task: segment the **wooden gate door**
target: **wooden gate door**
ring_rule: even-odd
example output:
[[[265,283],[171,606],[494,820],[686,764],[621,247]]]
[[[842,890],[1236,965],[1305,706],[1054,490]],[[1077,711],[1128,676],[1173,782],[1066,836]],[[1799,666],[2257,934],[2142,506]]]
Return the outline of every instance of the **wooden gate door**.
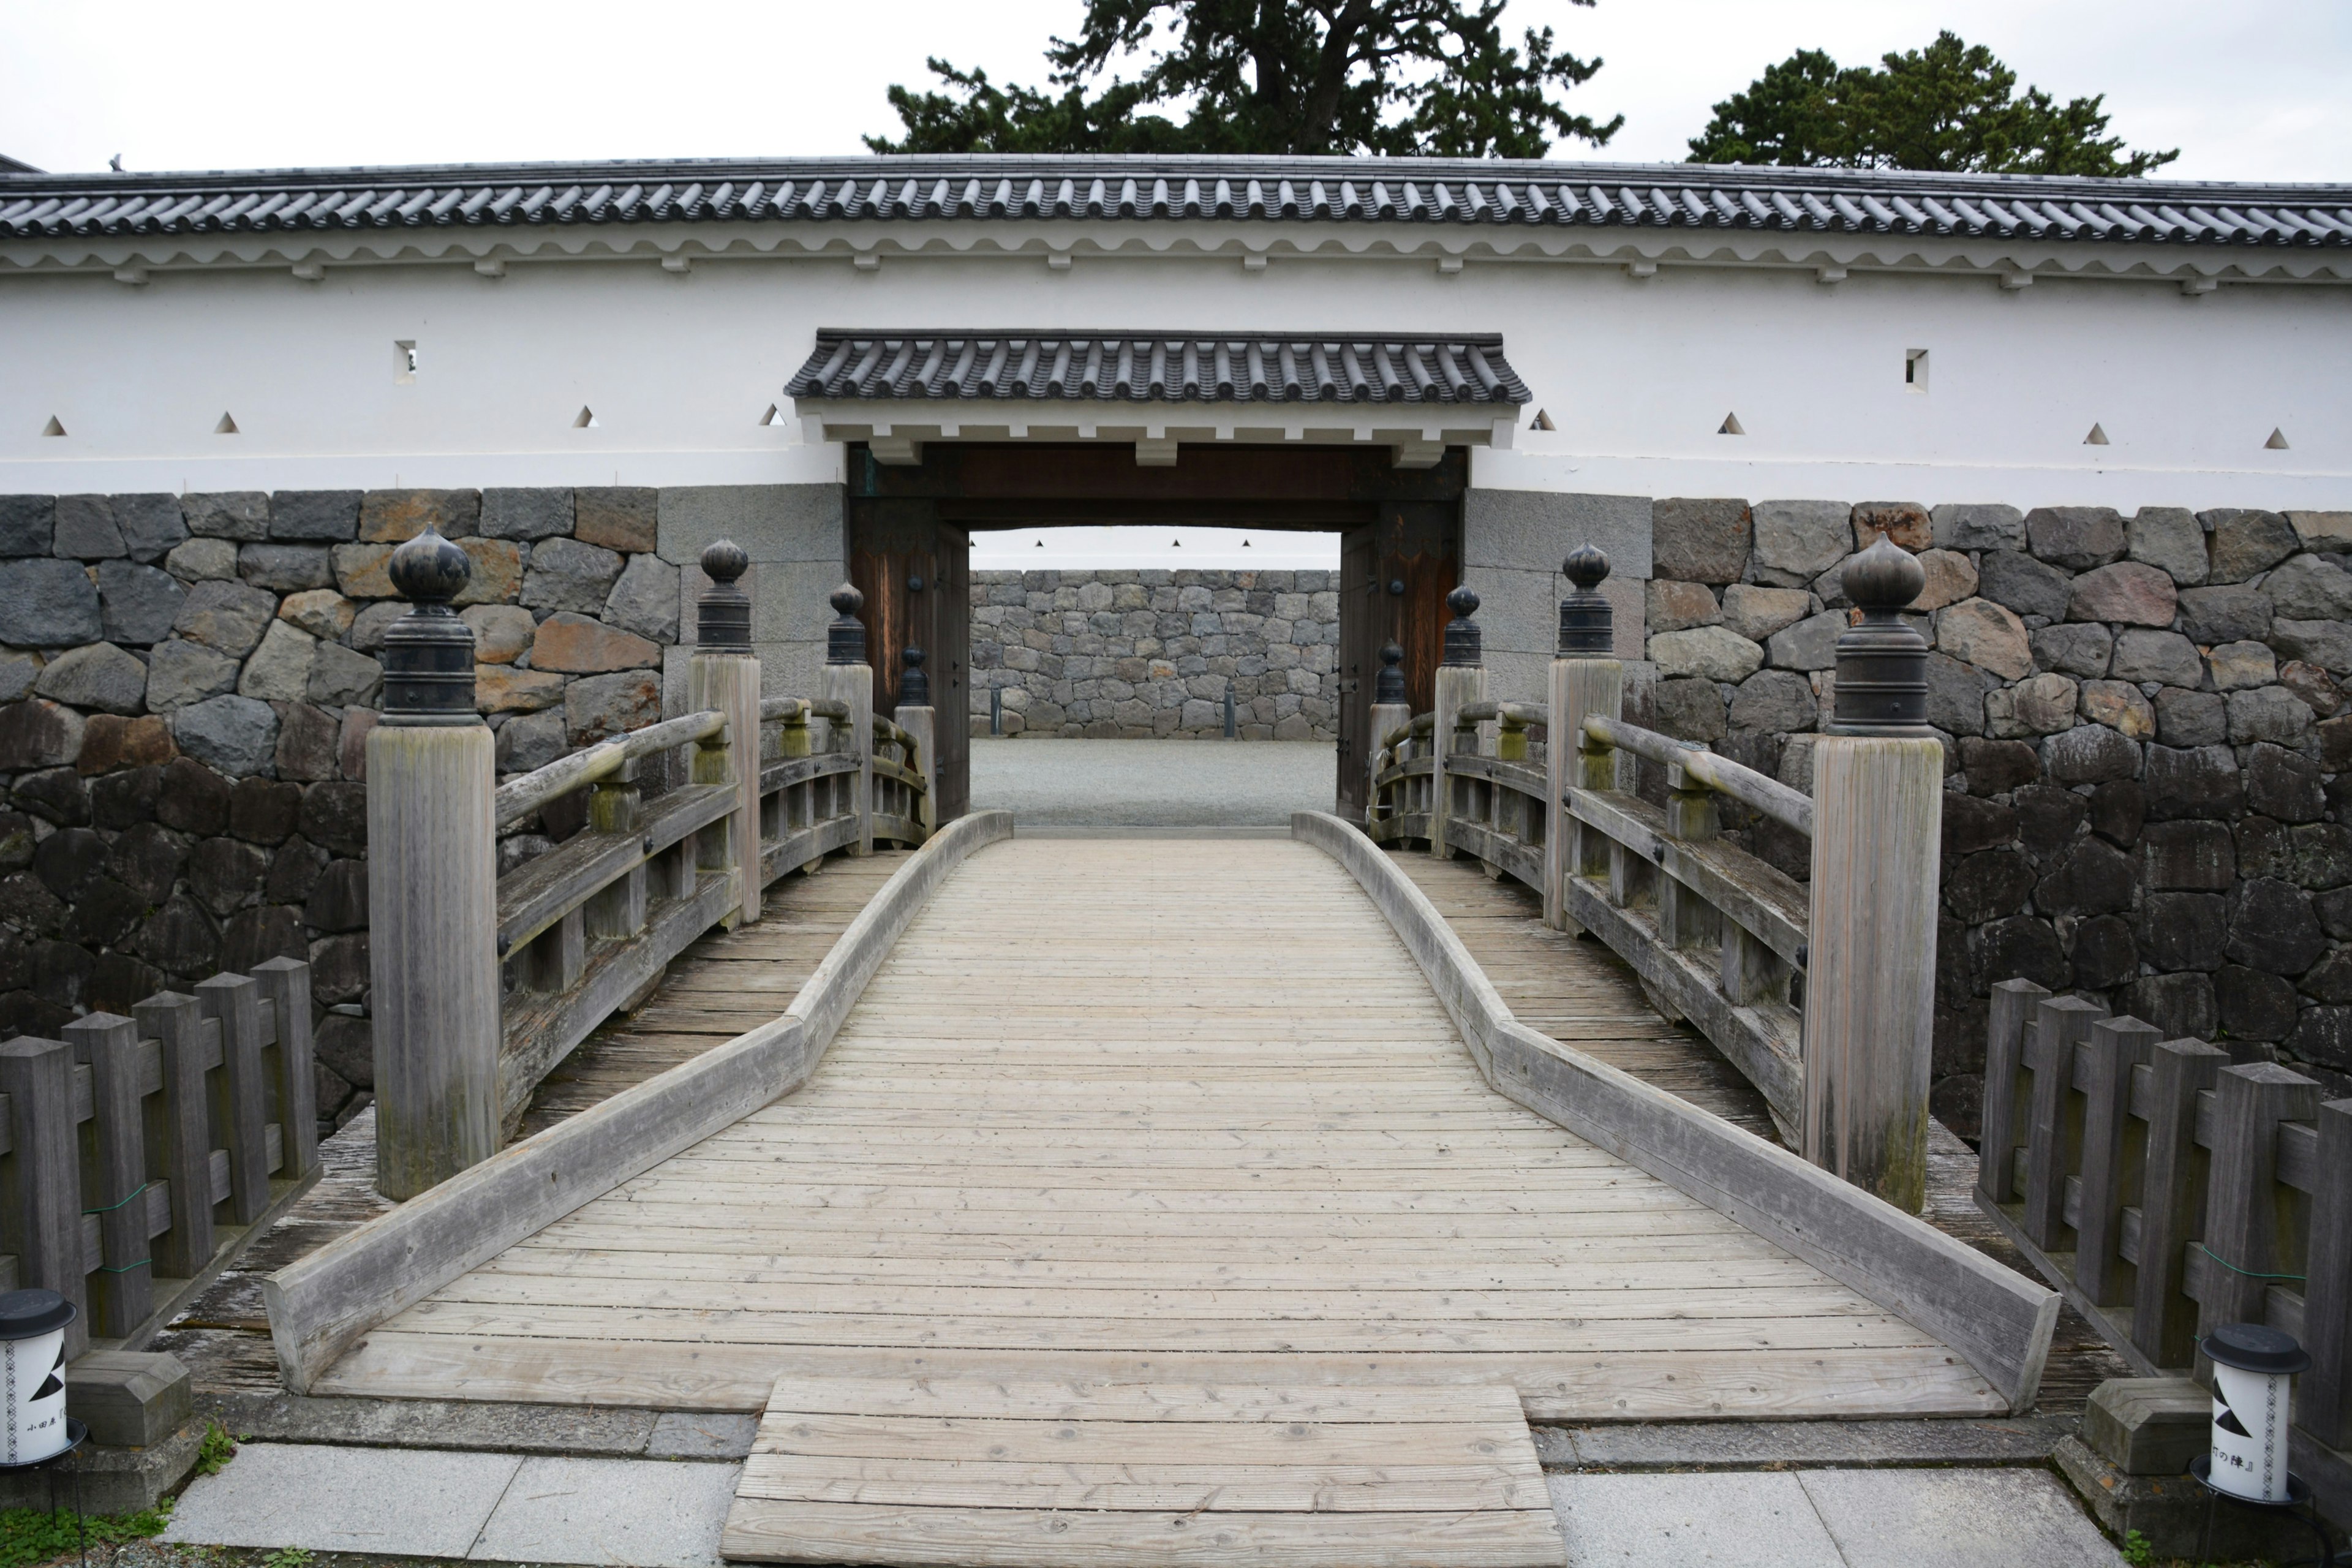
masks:
[[[1374,524],[1349,531],[1343,537],[1340,584],[1340,737],[1338,751],[1338,795],[1343,813],[1360,818],[1366,805],[1367,768],[1381,738],[1370,734],[1370,710],[1383,643],[1393,639],[1403,648],[1407,700],[1416,714],[1434,707],[1434,674],[1442,657],[1443,629],[1450,616],[1444,598],[1460,581],[1460,502],[1453,500],[1383,501]]]
[[[853,500],[851,513],[851,581],[866,597],[860,617],[867,629],[869,661],[875,668],[876,713],[895,714],[904,682],[904,652],[909,646],[922,648],[936,713],[937,821],[944,825],[969,808],[969,535],[959,526],[938,519],[936,504],[927,500]]]

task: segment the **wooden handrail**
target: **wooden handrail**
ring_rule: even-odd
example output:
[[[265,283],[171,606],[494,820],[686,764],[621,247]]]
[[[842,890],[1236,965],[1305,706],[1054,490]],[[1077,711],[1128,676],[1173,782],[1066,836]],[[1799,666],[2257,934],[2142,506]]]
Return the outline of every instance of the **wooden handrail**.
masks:
[[[1601,715],[1588,716],[1584,730],[1591,739],[1665,765],[1678,766],[1696,783],[1735,799],[1810,838],[1814,831],[1814,806],[1811,799],[1799,791],[1697,745]]]
[[[505,827],[582,787],[613,775],[627,762],[665,750],[706,740],[724,730],[725,717],[715,711],[702,711],[649,725],[561,759],[502,784],[494,795],[494,819],[497,826]]]

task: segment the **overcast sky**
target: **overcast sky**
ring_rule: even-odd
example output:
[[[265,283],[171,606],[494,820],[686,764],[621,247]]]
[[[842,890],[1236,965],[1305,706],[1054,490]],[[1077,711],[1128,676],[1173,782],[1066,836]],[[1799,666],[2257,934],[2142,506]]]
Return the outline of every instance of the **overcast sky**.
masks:
[[[0,152],[52,170],[100,170],[113,153],[142,170],[510,160],[845,153],[860,151],[859,134],[895,131],[885,87],[922,80],[927,53],[984,68],[999,79],[1039,80],[1044,39],[1077,24],[1081,0],[777,0],[667,5],[422,0],[368,5],[225,0],[0,0]],[[1622,111],[1628,123],[1601,156],[1675,161],[1719,100],[1797,47],[1824,47],[1846,64],[1927,43],[1945,25],[1990,46],[2027,80],[2063,98],[2105,91],[2116,130],[2136,145],[2184,149],[2170,174],[2198,179],[2352,180],[2352,3],[2329,0],[1608,0],[1589,11],[1554,0],[1512,0],[1513,23],[1553,26],[1563,46],[1607,63],[1570,101],[1600,121]],[[1554,156],[1597,155],[1572,142]]]

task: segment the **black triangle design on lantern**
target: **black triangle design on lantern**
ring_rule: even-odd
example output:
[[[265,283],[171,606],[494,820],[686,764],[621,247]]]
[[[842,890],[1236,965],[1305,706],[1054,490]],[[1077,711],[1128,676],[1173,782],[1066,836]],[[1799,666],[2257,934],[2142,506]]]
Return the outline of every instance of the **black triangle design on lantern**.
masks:
[[[2224,1405],[2221,1414],[2215,1418],[2214,1424],[2221,1430],[2235,1436],[2252,1437],[2252,1434],[2244,1426],[2231,1406]]]

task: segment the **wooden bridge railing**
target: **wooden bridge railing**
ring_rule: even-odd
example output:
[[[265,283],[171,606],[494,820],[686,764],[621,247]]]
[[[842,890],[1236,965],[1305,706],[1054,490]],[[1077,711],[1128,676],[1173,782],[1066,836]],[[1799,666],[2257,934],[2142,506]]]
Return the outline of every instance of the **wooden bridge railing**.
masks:
[[[1890,543],[1858,557],[1844,582],[1864,619],[1839,643],[1838,724],[1816,743],[1812,797],[1704,749],[1624,721],[1609,605],[1597,590],[1609,567],[1598,550],[1579,550],[1565,566],[1577,589],[1564,604],[1548,709],[1487,700],[1473,592],[1456,589],[1434,712],[1409,714],[1391,643],[1376,698],[1367,835],[1381,843],[1423,842],[1440,858],[1463,853],[1542,892],[1547,921],[1596,935],[1633,966],[1660,1011],[1695,1024],[1760,1090],[1784,1136],[1814,1161],[1915,1214],[1924,1205],[1942,756],[1924,721],[1924,643],[1895,614],[1924,584],[1916,562]],[[1811,887],[1719,839],[1724,797],[1804,835],[1813,842]],[[1664,809],[1634,791],[1637,759],[1664,770]]]
[[[0,1289],[40,1288],[58,1291],[79,1310],[67,1334],[66,1354],[78,1357],[93,1342],[133,1349],[145,1342],[215,1276],[216,1265],[306,1186],[318,1169],[309,965],[280,957],[257,964],[252,976],[224,973],[197,984],[194,995],[163,992],[135,1005],[132,1018],[95,1012],[63,1026],[60,1040],[22,1037],[0,1044]]]
[[[688,666],[688,713],[634,730],[493,788],[490,736],[473,710],[471,632],[448,608],[470,570],[465,555],[430,531],[394,552],[393,581],[418,606],[387,631],[383,719],[369,740],[372,1009],[378,1111],[378,1186],[389,1196],[407,1198],[494,1153],[517,1125],[537,1084],[604,1018],[644,999],[680,952],[711,928],[758,921],[765,886],[832,853],[869,854],[877,841],[915,846],[932,829],[932,716],[927,705],[902,705],[897,721],[875,716],[856,589],[837,589],[822,697],[763,699],[741,577],[749,558],[727,541],[705,551],[698,640]],[[497,832],[548,812],[585,790],[584,826],[550,851],[498,875]],[[686,780],[646,799],[643,782]]]
[[[2323,1102],[2322,1085],[2274,1062],[2232,1065],[2229,1052],[2197,1039],[2162,1040],[2156,1026],[2018,978],[1993,986],[1978,1188],[1979,1204],[2144,1376],[2210,1366],[2198,1354],[2201,1337],[2221,1323],[2259,1322],[2294,1334],[2314,1359],[2294,1394],[2298,1469],[2352,1479],[2347,1460],[2301,1452],[2305,1442],[2352,1450],[2352,1099]]]

